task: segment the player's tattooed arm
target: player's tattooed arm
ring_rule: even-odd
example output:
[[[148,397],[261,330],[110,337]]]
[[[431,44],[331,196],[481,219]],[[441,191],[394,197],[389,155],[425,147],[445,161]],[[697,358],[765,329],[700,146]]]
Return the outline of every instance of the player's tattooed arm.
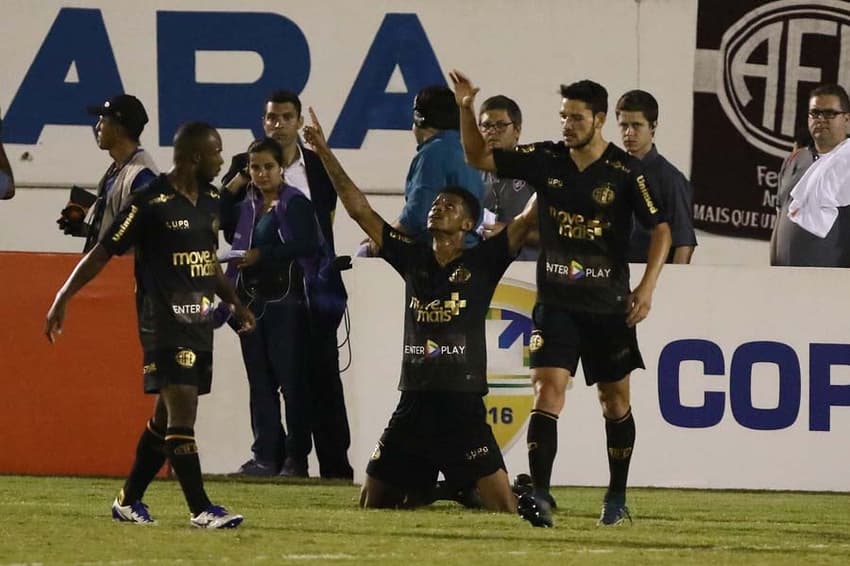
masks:
[[[305,126],[303,130],[305,140],[309,143],[320,158],[337,193],[347,212],[380,248],[382,244],[384,219],[372,208],[363,192],[353,182],[329,147],[321,126],[312,108],[308,108],[311,123]]]
[[[256,323],[255,319],[251,311],[244,306],[238,297],[230,281],[223,272],[220,265],[216,265],[216,293],[223,301],[232,305],[233,315],[238,322],[240,326],[238,330],[239,333],[249,332],[254,330]]]

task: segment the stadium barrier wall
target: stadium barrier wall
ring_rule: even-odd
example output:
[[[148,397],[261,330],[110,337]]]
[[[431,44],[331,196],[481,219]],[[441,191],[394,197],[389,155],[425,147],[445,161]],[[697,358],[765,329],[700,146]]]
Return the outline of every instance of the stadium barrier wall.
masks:
[[[666,266],[655,295],[652,314],[637,328],[647,370],[636,370],[632,377],[633,404],[638,433],[630,480],[633,485],[684,487],[823,490],[848,491],[844,432],[850,424],[850,308],[844,296],[846,274],[839,270],[816,269]],[[0,271],[24,276],[4,278],[0,302],[2,357],[0,361],[0,473],[124,475],[130,465],[137,436],[151,410],[151,399],[141,394],[141,365],[132,295],[132,260],[117,257],[70,305],[65,331],[57,344],[50,347],[43,335],[44,317],[54,294],[79,256],[68,254],[0,253]],[[352,434],[351,458],[358,481],[362,481],[367,460],[398,399],[397,385],[402,347],[403,284],[399,276],[380,260],[359,260],[345,276],[350,296],[351,366],[343,375]],[[516,263],[510,268],[495,295],[487,323],[489,380],[488,413],[512,474],[527,470],[524,438],[531,397],[527,366],[529,319],[534,298],[533,265]],[[235,334],[226,329],[216,333],[214,392],[202,400],[196,429],[205,472],[231,473],[249,456],[251,440],[245,372]],[[585,386],[580,370],[567,394],[567,404],[559,422],[559,450],[553,480],[555,484],[602,485],[607,475],[603,426],[594,389]],[[636,283],[643,266],[633,266],[632,283]],[[349,362],[346,348],[341,349],[341,364]],[[311,472],[319,470],[311,458]]]
[[[342,0],[300,3],[265,0],[242,0],[238,5],[220,0],[76,0],[3,0],[0,36],[15,52],[0,59],[0,105],[4,120],[4,140],[19,185],[95,184],[106,168],[106,157],[93,141],[91,127],[96,121],[84,109],[120,92],[133,93],[145,103],[150,119],[140,139],[163,171],[170,168],[171,142],[177,123],[202,119],[221,129],[226,156],[242,152],[254,137],[262,134],[261,112],[264,96],[283,87],[299,93],[304,104],[313,106],[349,173],[365,189],[400,191],[416,144],[410,131],[413,97],[421,87],[448,80],[449,70],[462,69],[482,88],[479,100],[502,92],[517,100],[523,111],[523,140],[559,139],[558,84],[587,77],[607,86],[612,106],[623,91],[639,87],[651,90],[661,103],[663,125],[657,139],[667,159],[689,172],[697,0],[537,0],[532,9],[520,0],[456,0],[357,2]],[[604,129],[609,139],[619,139],[613,115]],[[510,27],[510,42],[499,30]]]

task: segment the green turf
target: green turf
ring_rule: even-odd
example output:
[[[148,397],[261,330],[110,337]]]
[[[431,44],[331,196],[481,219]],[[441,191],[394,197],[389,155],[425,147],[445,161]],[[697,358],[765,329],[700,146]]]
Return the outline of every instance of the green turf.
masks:
[[[156,481],[145,498],[159,524],[151,527],[113,523],[108,509],[122,481],[111,479],[0,476],[0,564],[193,564],[197,563],[266,564],[487,564],[631,564],[848,564],[850,553],[850,495],[794,493],[632,489],[628,499],[636,522],[630,527],[601,529],[595,526],[603,490],[590,488],[561,488],[553,490],[559,504],[554,529],[536,529],[514,516],[466,510],[451,502],[416,511],[364,511],[357,508],[358,488],[348,485],[320,483],[245,482],[211,478],[206,482],[211,499],[247,516],[244,524],[237,530],[209,532],[191,528],[178,484],[173,481]]]

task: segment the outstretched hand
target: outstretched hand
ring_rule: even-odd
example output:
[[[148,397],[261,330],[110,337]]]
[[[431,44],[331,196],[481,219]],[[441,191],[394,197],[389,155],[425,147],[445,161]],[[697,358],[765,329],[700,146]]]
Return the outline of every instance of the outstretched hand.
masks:
[[[449,75],[454,87],[455,99],[458,106],[460,107],[473,108],[474,99],[480,89],[474,86],[469,78],[459,71],[455,69],[450,72]]]
[[[305,141],[313,147],[317,151],[328,149],[327,142],[322,128],[312,107],[308,107],[308,111],[310,119],[310,123],[304,126],[303,133]]]

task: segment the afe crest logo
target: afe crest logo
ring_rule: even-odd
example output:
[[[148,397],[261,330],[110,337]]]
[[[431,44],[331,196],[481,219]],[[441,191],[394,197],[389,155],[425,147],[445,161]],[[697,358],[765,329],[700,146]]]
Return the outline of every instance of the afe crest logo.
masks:
[[[726,31],[722,38],[719,52],[705,51],[697,54],[707,64],[712,63],[718,80],[716,86],[719,102],[731,122],[750,144],[772,155],[783,157],[792,149],[795,126],[803,121],[803,100],[807,104],[807,93],[819,83],[836,82],[846,87],[850,85],[850,4],[843,0],[820,0],[816,2],[804,2],[800,0],[778,0],[753,9]]]

